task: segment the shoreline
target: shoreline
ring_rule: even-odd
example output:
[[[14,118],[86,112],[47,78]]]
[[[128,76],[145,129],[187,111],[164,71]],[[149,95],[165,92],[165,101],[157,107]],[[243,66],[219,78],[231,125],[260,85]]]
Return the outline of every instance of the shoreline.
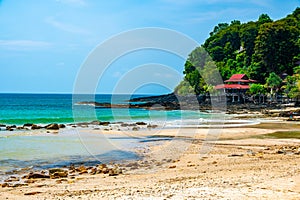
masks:
[[[101,198],[106,199],[120,198],[125,199],[131,197],[135,199],[150,197],[161,198],[178,198],[192,196],[204,198],[204,192],[212,199],[219,199],[216,197],[239,197],[237,191],[242,190],[242,195],[251,195],[255,190],[256,181],[242,185],[233,183],[241,175],[250,180],[250,173],[258,180],[262,179],[266,182],[275,181],[278,185],[280,192],[271,187],[271,184],[264,184],[266,189],[259,188],[259,192],[270,197],[289,197],[293,198],[300,197],[300,184],[296,183],[300,175],[300,169],[295,164],[300,161],[300,139],[292,139],[260,138],[258,136],[270,134],[280,131],[300,131],[300,124],[293,122],[281,121],[279,122],[263,122],[257,125],[227,128],[221,129],[219,136],[216,141],[207,141],[207,133],[212,129],[196,128],[166,129],[154,129],[146,134],[144,130],[132,131],[124,133],[113,130],[102,131],[102,134],[119,134],[129,138],[131,134],[136,137],[155,136],[158,140],[154,140],[147,143],[147,148],[136,151],[142,155],[142,159],[118,165],[107,165],[108,173],[91,174],[92,171],[101,165],[83,169],[86,173],[52,179],[47,178],[27,179],[27,183],[15,182],[8,182],[0,188],[0,197],[11,199],[22,198],[26,199],[37,198],[57,199],[61,198],[68,199],[97,199]],[[293,181],[287,186],[282,185],[282,180],[278,175],[283,170],[276,170],[273,166],[284,167],[277,165],[281,162],[286,165],[285,169],[294,166],[293,175],[287,172]],[[91,133],[99,134],[99,130],[85,128],[81,129]],[[262,166],[269,166],[265,169],[274,169],[266,174],[260,174],[264,171]],[[210,149],[205,154],[201,153],[206,145]],[[258,177],[251,167],[260,169]],[[233,193],[232,195],[217,188],[223,188]],[[180,190],[183,196],[179,196],[174,187]],[[206,181],[214,178],[211,184],[207,185]],[[198,195],[192,194],[190,190],[198,191]],[[231,166],[232,159],[238,162]],[[213,170],[220,168],[220,173]],[[164,138],[170,138],[170,140],[159,140]],[[115,173],[114,170],[123,173]],[[244,162],[250,164],[245,166]],[[153,183],[157,184],[150,187]]]

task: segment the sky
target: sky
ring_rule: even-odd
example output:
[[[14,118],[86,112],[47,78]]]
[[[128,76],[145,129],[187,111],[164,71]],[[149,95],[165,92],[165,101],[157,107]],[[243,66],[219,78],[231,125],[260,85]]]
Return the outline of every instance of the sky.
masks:
[[[0,66],[1,72],[0,83],[0,93],[72,93],[79,73],[88,57],[97,47],[115,36],[131,30],[153,27],[174,30],[202,44],[209,35],[215,25],[222,22],[230,23],[233,19],[245,22],[257,20],[260,14],[266,13],[274,20],[282,18],[291,13],[300,4],[300,0],[200,0],[117,0],[111,1],[89,0],[28,0],[24,1],[16,0],[0,0]],[[147,49],[142,49],[118,57],[106,67],[106,71],[101,76],[95,87],[95,93],[114,93],[118,82],[125,86],[131,82],[119,81],[134,69],[144,65],[151,69],[151,63],[164,65],[176,71],[182,78],[185,59],[169,52]],[[160,74],[158,69],[157,76],[164,80],[169,79],[171,83],[166,87],[157,82],[141,84],[134,92],[143,93],[160,94],[170,92],[177,85],[180,80],[177,75],[173,77],[168,73]],[[107,52],[114,51],[119,47],[107,48]],[[148,72],[136,76],[141,78],[146,77]]]

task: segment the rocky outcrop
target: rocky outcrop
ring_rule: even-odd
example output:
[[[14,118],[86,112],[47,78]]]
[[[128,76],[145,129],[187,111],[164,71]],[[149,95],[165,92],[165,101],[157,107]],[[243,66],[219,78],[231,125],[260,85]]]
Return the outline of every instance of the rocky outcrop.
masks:
[[[59,130],[59,125],[55,123],[51,124],[50,124],[45,127],[46,129],[51,130]]]

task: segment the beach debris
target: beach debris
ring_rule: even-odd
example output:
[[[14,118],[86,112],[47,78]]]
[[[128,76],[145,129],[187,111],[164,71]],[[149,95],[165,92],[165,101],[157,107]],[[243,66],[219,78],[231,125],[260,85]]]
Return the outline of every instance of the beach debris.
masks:
[[[172,165],[167,168],[171,169],[176,168],[176,165]]]

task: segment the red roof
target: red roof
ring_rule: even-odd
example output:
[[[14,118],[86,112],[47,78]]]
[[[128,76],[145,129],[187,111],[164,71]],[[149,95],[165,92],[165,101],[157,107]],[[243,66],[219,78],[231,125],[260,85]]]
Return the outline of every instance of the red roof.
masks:
[[[215,86],[215,89],[249,89],[250,86],[249,85],[233,84],[221,84],[223,85],[219,85]]]
[[[235,74],[231,76],[230,79],[229,79],[223,82],[258,82],[254,80],[248,78],[246,74]]]
[[[242,80],[240,79],[248,80],[248,76],[247,78],[246,74],[235,74],[231,76],[229,80]]]

